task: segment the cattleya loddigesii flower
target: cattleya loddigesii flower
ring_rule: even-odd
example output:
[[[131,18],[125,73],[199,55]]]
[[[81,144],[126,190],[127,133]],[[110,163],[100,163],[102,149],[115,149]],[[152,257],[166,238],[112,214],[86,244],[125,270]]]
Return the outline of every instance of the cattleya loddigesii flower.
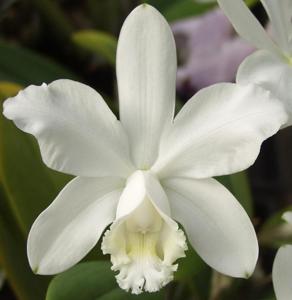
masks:
[[[292,0],[261,0],[262,3],[270,19],[273,33],[273,39],[269,37],[264,29],[250,11],[242,0],[218,0],[219,4],[231,22],[238,33],[257,48],[260,49],[245,59],[238,69],[237,78],[237,83],[255,83],[272,92],[274,96],[280,99],[284,104],[289,115],[289,118],[283,127],[292,125]]]
[[[275,293],[278,300],[286,300],[291,299],[292,293],[292,287],[291,283],[292,273],[292,245],[285,245],[280,248],[277,253],[274,261],[272,274]],[[287,212],[283,214],[283,219],[287,222],[292,225],[292,212]]]
[[[247,277],[252,273],[258,256],[258,246],[254,229],[245,211],[230,192],[212,177],[237,172],[250,166],[258,155],[262,141],[275,133],[287,118],[281,103],[271,97],[270,93],[255,85],[218,84],[202,90],[189,100],[174,119],[176,69],[177,65],[174,39],[167,22],[154,8],[148,5],[143,5],[136,8],[125,21],[119,37],[117,53],[117,75],[119,99],[120,121],[115,117],[99,94],[86,85],[68,80],[57,80],[48,85],[30,86],[4,103],[4,115],[11,120],[22,130],[35,136],[39,144],[43,160],[50,168],[76,176],[60,193],[55,200],[34,222],[28,237],[28,256],[31,267],[37,274],[54,274],[66,270],[82,259],[97,243],[106,227],[112,224],[102,237],[102,249],[105,254],[110,254],[113,270],[118,272],[117,281],[121,288],[137,294],[143,291],[155,292],[172,280],[174,272],[177,268],[176,260],[184,256],[187,249],[185,231],[191,244],[205,262],[220,272],[236,277]],[[180,229],[177,222],[183,226],[184,231]]]

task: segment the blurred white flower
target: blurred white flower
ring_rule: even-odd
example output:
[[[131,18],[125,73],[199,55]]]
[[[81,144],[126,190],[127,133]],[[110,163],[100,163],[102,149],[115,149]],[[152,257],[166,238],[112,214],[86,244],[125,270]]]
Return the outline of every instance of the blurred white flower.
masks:
[[[232,23],[239,34],[260,50],[251,55],[243,62],[239,68],[237,76],[237,82],[242,83],[254,83],[258,84],[271,92],[284,103],[289,114],[289,118],[285,126],[292,126],[292,20],[292,0],[260,0],[266,10],[271,22],[273,40],[271,39],[260,24],[247,7],[242,0],[218,0],[219,4]]]
[[[292,283],[291,285],[292,277],[292,245],[285,245],[280,248],[277,253],[274,261],[272,275],[274,288],[277,300],[288,300],[292,298]],[[292,212],[287,212],[283,215],[283,219],[292,225]]]
[[[4,103],[4,115],[11,120],[22,130],[35,136],[39,143],[43,160],[50,168],[77,176],[60,193],[55,200],[34,222],[28,238],[28,257],[32,269],[39,274],[54,274],[66,270],[81,260],[95,245],[108,225],[113,224],[103,237],[102,250],[111,255],[113,270],[118,271],[117,280],[120,287],[138,294],[144,290],[150,292],[157,291],[171,280],[177,267],[176,260],[184,255],[186,248],[186,237],[175,221],[180,222],[188,236],[190,243],[206,262],[220,272],[237,277],[247,277],[252,273],[258,256],[257,239],[252,225],[246,213],[231,193],[211,177],[237,172],[250,166],[258,155],[262,141],[275,133],[287,118],[281,104],[262,89],[253,85],[219,84],[202,90],[194,95],[174,119],[176,68],[176,54],[173,36],[165,19],[151,6],[143,5],[135,9],[125,21],[120,34],[117,52],[117,76],[119,93],[120,121],[115,117],[99,94],[86,85],[68,80],[58,80],[48,85],[30,86]]]
[[[182,63],[178,68],[177,81],[177,87],[179,92],[183,95],[188,94],[192,95],[197,91],[212,84],[222,82],[230,82],[234,81],[238,67],[245,57],[252,53],[255,49],[249,43],[235,35],[231,23],[220,9],[216,9],[196,18],[191,18],[186,20],[178,21],[171,26],[177,43]]]

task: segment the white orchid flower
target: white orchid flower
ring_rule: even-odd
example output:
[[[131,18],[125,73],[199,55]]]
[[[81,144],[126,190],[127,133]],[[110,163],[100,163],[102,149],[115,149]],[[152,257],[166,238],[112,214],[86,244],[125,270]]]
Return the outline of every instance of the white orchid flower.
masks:
[[[271,22],[274,40],[272,40],[242,0],[218,0],[219,4],[233,25],[236,31],[244,38],[260,50],[246,58],[238,69],[237,80],[238,83],[255,83],[270,91],[285,104],[289,117],[288,121],[283,127],[292,125],[292,0],[260,0],[266,10]]]
[[[32,269],[39,274],[54,274],[66,270],[81,260],[96,244],[106,227],[112,224],[103,237],[102,250],[111,255],[112,269],[120,273],[116,276],[120,287],[138,294],[144,290],[150,292],[157,291],[171,280],[177,267],[176,260],[183,256],[187,248],[185,235],[176,222],[180,222],[188,236],[190,243],[205,262],[220,272],[236,277],[247,277],[252,273],[258,256],[258,245],[253,227],[246,213],[231,193],[211,177],[237,172],[250,166],[258,155],[262,141],[275,133],[287,117],[281,103],[271,97],[269,93],[254,85],[219,84],[202,90],[191,99],[174,119],[176,68],[176,54],[173,36],[165,19],[152,6],[142,5],[135,9],[125,21],[120,34],[117,52],[117,72],[120,112],[119,122],[99,94],[86,85],[68,80],[58,80],[48,85],[30,86],[4,103],[4,115],[11,120],[22,130],[35,136],[39,143],[43,160],[50,168],[77,176],[61,192],[54,201],[34,222],[28,238],[28,258]]]
[[[292,279],[292,245],[285,245],[280,248],[277,253],[274,261],[272,273],[273,281],[274,288],[277,300],[288,300],[292,298],[292,283],[291,285]],[[283,214],[283,219],[292,225],[292,212],[287,212]]]

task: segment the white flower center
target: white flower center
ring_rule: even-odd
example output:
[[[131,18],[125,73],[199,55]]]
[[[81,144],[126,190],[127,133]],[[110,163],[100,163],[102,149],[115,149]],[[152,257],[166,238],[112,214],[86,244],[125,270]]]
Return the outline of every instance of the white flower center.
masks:
[[[129,216],[126,221],[126,226],[128,231],[139,232],[145,234],[148,232],[153,232],[160,231],[163,221],[161,217],[152,204],[149,200],[146,200],[142,202],[142,203],[135,211],[134,213]]]
[[[126,290],[130,290],[135,294],[139,294],[144,290],[149,292],[153,292],[157,291],[173,279],[173,272],[177,269],[177,265],[173,264],[176,259],[183,257],[186,249],[186,240],[184,234],[178,227],[176,223],[170,219],[166,222],[162,217],[147,197],[132,213],[123,219],[114,223],[109,230],[105,233],[102,244],[102,249],[105,254],[111,254],[112,269],[120,272],[116,277],[120,287]]]

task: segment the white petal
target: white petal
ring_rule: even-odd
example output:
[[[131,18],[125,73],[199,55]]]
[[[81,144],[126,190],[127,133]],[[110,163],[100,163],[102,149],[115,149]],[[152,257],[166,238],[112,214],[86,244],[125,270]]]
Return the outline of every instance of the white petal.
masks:
[[[258,255],[258,247],[256,235],[253,227],[246,213],[231,193],[223,186],[213,179],[196,180],[190,179],[173,178],[161,181],[169,200],[173,218],[182,224],[190,242],[199,255],[213,268],[222,273],[235,277],[246,277],[250,276],[254,269]]]
[[[124,180],[116,178],[83,178],[79,177],[70,182],[61,192],[52,204],[37,218],[32,227],[28,239],[28,257],[31,268],[38,274],[53,274],[61,272],[69,268],[81,260],[96,244],[106,226],[114,220],[117,203],[121,193],[124,184]]]
[[[57,80],[48,85],[36,86],[30,86],[21,92],[15,97],[4,102],[4,115],[15,122],[16,126],[22,130],[35,136],[39,143],[43,160],[50,168],[74,175],[94,177],[103,176],[127,176],[131,171],[128,153],[127,138],[120,124],[99,94],[89,87],[83,84],[69,80]]]
[[[120,198],[118,206],[116,215],[116,219],[120,219],[130,214],[143,202],[146,197],[150,199],[153,203],[153,205],[166,215],[170,214],[169,204],[166,196],[159,182],[151,172],[147,171],[141,171],[136,171],[128,178],[126,186]]]
[[[116,213],[116,219],[120,219],[128,215],[129,214],[139,206],[143,201],[146,196],[146,188],[145,188],[143,172],[141,171],[135,171],[127,180],[127,182],[119,200]]]
[[[156,158],[158,153],[158,143],[164,127],[170,124],[173,118],[175,101],[176,55],[175,45],[173,36],[168,24],[159,12],[149,5],[143,4],[132,11],[126,20],[122,28],[119,39],[117,53],[117,73],[120,107],[120,118],[122,123],[126,129],[129,136],[132,155],[138,169],[148,169]]]
[[[215,85],[201,90],[190,100],[186,104],[178,114],[170,131],[164,137],[161,143],[160,157],[153,167],[153,171],[158,173],[160,177],[183,176],[197,178],[206,178],[234,173],[245,169],[252,165],[259,154],[261,143],[266,139],[277,132],[281,125],[286,122],[287,116],[281,103],[276,99],[272,98],[269,92],[254,85],[240,85],[224,83]]]
[[[292,212],[290,211],[288,211],[284,213],[282,217],[285,221],[291,224],[292,224]]]
[[[265,30],[254,16],[246,5],[243,0],[218,0],[219,5],[229,19],[232,24],[239,35],[256,47],[260,49],[265,49],[275,53],[281,56],[281,51],[270,38],[265,31]]]
[[[272,24],[274,32],[274,37],[283,51],[288,54],[292,55],[292,24],[291,20],[292,16],[292,0],[282,0],[278,1],[272,0],[261,0],[261,1],[265,8],[268,14]]]
[[[273,283],[276,296],[278,300],[287,300],[292,298],[292,245],[287,245],[280,248],[277,253],[274,261],[272,274],[273,278]]]
[[[237,77],[237,82],[245,84],[246,83],[251,83],[258,84],[262,87],[272,92],[273,95],[281,100],[285,105],[290,119],[286,122],[284,127],[292,125],[292,65],[289,64],[287,60],[282,59],[266,51],[262,50],[263,51],[258,51],[248,57],[243,61],[238,70]]]

